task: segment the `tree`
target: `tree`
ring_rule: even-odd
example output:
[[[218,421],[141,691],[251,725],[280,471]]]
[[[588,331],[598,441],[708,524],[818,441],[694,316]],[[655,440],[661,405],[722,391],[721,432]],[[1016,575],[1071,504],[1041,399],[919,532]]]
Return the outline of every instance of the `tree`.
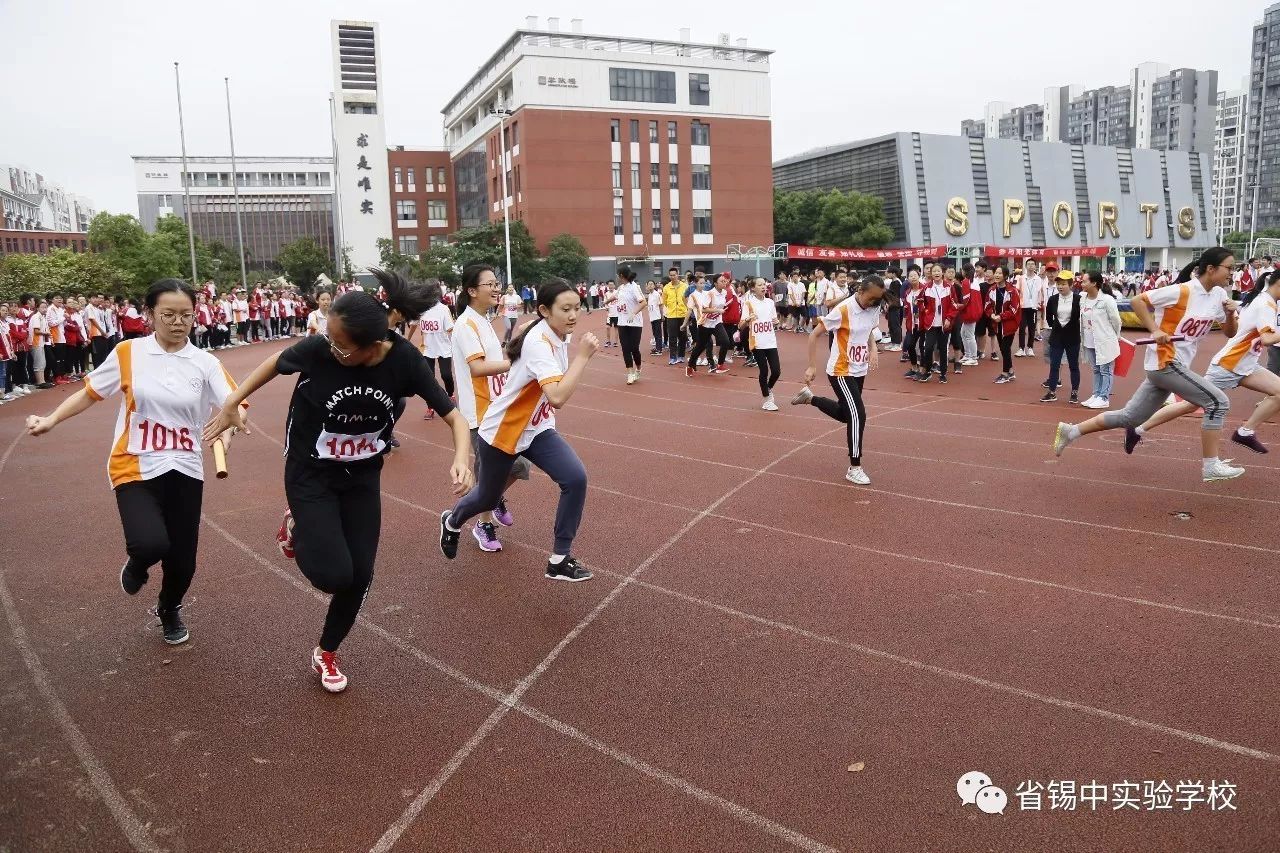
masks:
[[[132,289],[144,289],[156,280],[180,277],[183,260],[172,244],[172,233],[164,235],[148,235],[136,217],[125,214],[112,215],[104,212],[99,214],[91,221],[88,235],[89,243],[92,250],[103,255],[109,263],[130,276]],[[185,228],[182,235],[185,241]]]
[[[282,269],[286,277],[304,292],[309,292],[318,277],[322,273],[331,273],[331,259],[321,245],[313,237],[304,237],[283,246],[277,253],[276,262]]]
[[[589,269],[589,255],[583,243],[572,235],[565,233],[552,238],[548,244],[547,253],[543,263],[543,274],[548,277],[553,276],[562,278],[570,282],[586,280]]]
[[[505,277],[506,261],[503,222],[493,222],[472,228],[462,229],[451,237],[452,247],[455,264],[462,267],[477,263],[487,264],[500,271],[500,277]],[[537,247],[524,221],[512,221],[510,227],[512,274],[517,282],[540,282],[543,275],[541,261]]]
[[[805,245],[816,242],[813,238],[814,230],[821,214],[826,194],[819,190],[786,192],[782,191],[774,191],[774,238],[775,242]]]
[[[833,190],[823,198],[821,213],[814,228],[813,237],[815,244],[843,248],[857,248],[880,247],[893,240],[894,236],[892,229],[886,224],[882,200],[876,197],[853,192],[845,193]]]
[[[121,295],[140,295],[141,288],[133,287],[132,277],[110,263],[104,255],[95,253],[78,253],[65,249],[57,249],[43,255],[31,254],[14,254],[0,258],[0,299],[15,301],[22,292],[42,294],[57,292],[73,295],[90,295],[101,293],[112,296]]]

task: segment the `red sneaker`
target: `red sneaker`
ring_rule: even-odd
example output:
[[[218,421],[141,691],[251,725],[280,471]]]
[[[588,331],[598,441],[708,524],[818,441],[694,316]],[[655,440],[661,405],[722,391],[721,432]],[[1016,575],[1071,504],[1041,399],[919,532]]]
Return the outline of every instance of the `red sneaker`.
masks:
[[[718,375],[728,373],[729,371],[728,367],[724,365],[719,365],[711,370],[710,373]]]
[[[288,559],[294,559],[295,554],[294,545],[294,540],[290,522],[292,519],[291,510],[287,509],[277,534],[277,541],[280,552]]]
[[[685,373],[686,377],[693,377],[696,373],[696,369],[692,366],[686,366]]]
[[[322,686],[327,692],[338,693],[346,689],[349,680],[338,668],[335,653],[322,651],[318,646],[313,649],[311,657],[312,670],[320,676]]]
[[[432,420],[434,417],[434,411],[429,408],[424,416],[424,420]]]

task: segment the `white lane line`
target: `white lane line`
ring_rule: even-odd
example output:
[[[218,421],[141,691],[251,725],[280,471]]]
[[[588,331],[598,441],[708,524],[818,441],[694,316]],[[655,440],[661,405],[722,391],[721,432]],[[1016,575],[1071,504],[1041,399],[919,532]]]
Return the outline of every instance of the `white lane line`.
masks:
[[[88,778],[133,848],[144,853],[160,853],[162,848],[153,841],[146,826],[139,818],[94,753],[88,741],[55,691],[50,675],[31,643],[8,586],[3,567],[0,563],[0,605],[4,609],[12,639],[37,689]],[[20,439],[25,435],[21,431],[9,445],[0,461],[0,478]]]
[[[719,809],[734,818],[810,853],[837,853],[836,849],[699,786],[680,776],[652,765],[633,755],[592,737],[584,732],[517,699],[513,695],[487,685],[422,650],[362,615],[356,623],[394,648],[422,662],[467,688],[483,695],[499,704],[464,746],[449,761],[423,791],[433,796],[501,719],[497,712],[513,710],[614,760],[706,804]],[[260,565],[303,593],[324,602],[328,598],[295,576],[264,557],[260,553],[215,522],[207,515],[202,515],[202,522]],[[390,849],[397,839],[390,839],[387,847],[381,846],[387,838],[385,833],[373,850]]]

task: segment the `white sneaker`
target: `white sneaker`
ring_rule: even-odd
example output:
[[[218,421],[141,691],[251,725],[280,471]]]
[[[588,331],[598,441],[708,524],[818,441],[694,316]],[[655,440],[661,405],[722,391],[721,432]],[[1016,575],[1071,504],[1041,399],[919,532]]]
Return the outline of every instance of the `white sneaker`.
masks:
[[[772,394],[764,400],[762,407],[763,411],[779,411],[778,407]]]
[[[1245,473],[1245,469],[1228,464],[1229,460],[1218,459],[1211,465],[1203,467],[1203,480],[1206,482],[1233,479],[1238,477]]]
[[[844,478],[852,483],[859,485],[867,485],[871,484],[871,480],[861,466],[850,466]]]
[[[1060,457],[1065,449],[1073,441],[1069,436],[1069,430],[1072,425],[1063,422],[1059,422],[1056,429],[1053,445],[1054,454]]]
[[[810,403],[813,398],[813,394],[809,386],[805,385],[801,389],[791,400],[791,405],[805,405]]]
[[[626,385],[633,385],[637,379],[637,374],[633,371],[628,371],[626,381]]]

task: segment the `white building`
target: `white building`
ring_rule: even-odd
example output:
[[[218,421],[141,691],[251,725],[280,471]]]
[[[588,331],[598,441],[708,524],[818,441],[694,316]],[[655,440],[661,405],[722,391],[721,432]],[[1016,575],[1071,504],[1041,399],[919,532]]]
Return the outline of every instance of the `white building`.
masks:
[[[1248,110],[1248,89],[1242,86],[1239,90],[1218,92],[1216,113],[1213,176],[1215,227],[1219,235],[1246,230],[1248,224],[1244,217],[1243,195],[1247,184],[1245,177],[1245,120]]]
[[[331,45],[333,72],[333,124],[335,136],[339,241],[347,251],[357,274],[363,276],[366,269],[381,264],[376,240],[392,238],[387,146],[385,139],[378,24],[371,22],[333,20],[331,24]]]
[[[0,225],[3,230],[31,230],[65,232],[85,232],[96,211],[90,199],[66,191],[61,185],[24,166],[0,164],[0,205],[3,215]]]

